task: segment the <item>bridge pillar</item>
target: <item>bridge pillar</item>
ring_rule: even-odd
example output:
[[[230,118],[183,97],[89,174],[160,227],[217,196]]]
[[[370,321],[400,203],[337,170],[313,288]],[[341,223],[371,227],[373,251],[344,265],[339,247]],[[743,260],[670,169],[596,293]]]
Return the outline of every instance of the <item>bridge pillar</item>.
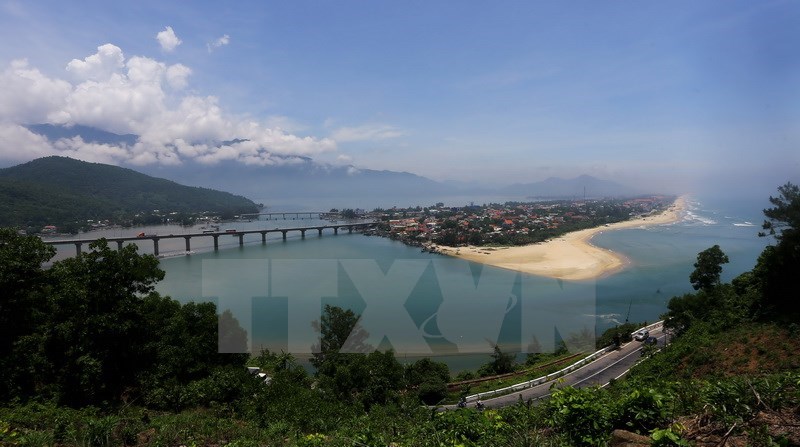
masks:
[[[239,245],[242,246],[243,246],[243,240],[244,234],[240,234],[238,235],[239,239]]]
[[[218,251],[219,246],[218,245],[218,240],[219,236],[215,234],[212,236],[213,238],[214,251]]]
[[[301,232],[301,238],[305,238],[305,231],[307,230],[302,229],[304,230],[300,230]]]
[[[266,244],[266,237],[267,233],[266,231],[262,231],[261,233],[262,239],[262,244]]]
[[[153,238],[154,248],[154,256],[158,256],[159,255],[158,238]]]
[[[287,239],[287,230],[281,230],[282,234],[282,237],[284,241]]]
[[[185,238],[185,249],[187,252],[191,250],[190,247],[190,241],[191,237],[187,236]]]
[[[123,247],[123,242],[125,241],[119,240],[115,242],[117,242],[117,249],[118,251],[122,249]]]
[[[353,230],[353,227],[352,226],[348,226],[348,233],[351,234]]]
[[[321,237],[322,236],[323,228],[318,228],[318,235]]]
[[[337,235],[338,235],[338,227],[334,227],[334,234]]]
[[[76,249],[76,254],[79,255],[81,254],[82,250],[81,248],[82,244],[83,243],[77,242],[75,243]]]

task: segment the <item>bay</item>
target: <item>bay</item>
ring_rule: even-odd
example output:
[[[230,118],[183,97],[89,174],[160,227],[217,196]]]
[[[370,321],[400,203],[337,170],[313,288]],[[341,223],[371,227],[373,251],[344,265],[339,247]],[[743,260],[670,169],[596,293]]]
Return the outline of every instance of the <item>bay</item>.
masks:
[[[622,322],[656,321],[663,314],[670,297],[693,291],[688,279],[698,252],[718,243],[731,260],[722,270],[725,282],[750,269],[770,239],[757,236],[766,202],[691,198],[681,221],[671,224],[604,232],[594,237],[593,244],[621,253],[631,260],[626,270],[592,281],[571,282],[520,274],[425,252],[388,239],[328,230],[320,238],[315,230],[303,238],[292,232],[284,242],[279,234],[271,234],[264,245],[259,234],[246,236],[244,246],[239,246],[237,237],[220,236],[220,251],[212,251],[211,238],[192,239],[192,255],[185,256],[184,239],[162,240],[160,246],[165,279],[157,285],[157,290],[180,301],[211,300],[233,312],[250,336],[250,349],[293,350],[301,359],[308,355],[317,336],[312,327],[324,304],[340,305],[363,315],[372,347],[394,348],[400,357],[409,360],[430,355],[448,363],[454,371],[474,368],[489,360],[492,344],[497,341],[506,351],[523,353],[531,349],[548,350],[584,327],[595,334]],[[167,225],[140,229],[109,229],[91,232],[78,237],[120,237],[139,233],[178,234],[200,230]],[[289,219],[221,224],[243,230],[324,224],[316,220]],[[74,247],[60,247],[59,257],[74,254]],[[152,241],[141,242],[141,252],[152,252]],[[327,281],[333,285],[320,294]],[[295,210],[309,209],[301,204]]]

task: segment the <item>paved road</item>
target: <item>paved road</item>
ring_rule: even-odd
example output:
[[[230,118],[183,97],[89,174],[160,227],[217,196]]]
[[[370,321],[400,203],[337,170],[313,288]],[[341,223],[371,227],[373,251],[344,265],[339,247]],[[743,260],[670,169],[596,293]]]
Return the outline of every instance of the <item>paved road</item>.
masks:
[[[641,343],[633,341],[624,345],[618,350],[609,352],[596,360],[562,377],[565,385],[576,387],[595,386],[605,386],[613,379],[617,378],[624,374],[637,362],[641,359]],[[555,382],[551,381],[524,390],[506,395],[488,399],[482,401],[487,408],[496,408],[516,404],[521,397],[523,401],[544,399],[550,395],[550,386]],[[650,331],[650,336],[657,338],[659,346],[664,345],[665,335],[661,326],[660,326]],[[445,409],[455,409],[456,405],[446,405]],[[476,403],[472,402],[467,406],[474,407]]]

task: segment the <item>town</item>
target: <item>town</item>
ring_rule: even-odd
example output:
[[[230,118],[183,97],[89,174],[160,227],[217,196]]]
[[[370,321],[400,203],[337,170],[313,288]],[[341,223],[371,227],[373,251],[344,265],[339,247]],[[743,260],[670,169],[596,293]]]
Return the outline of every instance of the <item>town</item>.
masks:
[[[445,207],[443,203],[438,203],[434,206],[386,210],[378,209],[366,215],[379,221],[377,228],[368,233],[392,238],[411,245],[433,250],[433,244],[452,247],[469,245],[478,246],[500,246],[525,245],[545,241],[569,232],[600,226],[663,212],[674,201],[675,197],[658,195],[625,199],[558,200],[537,202],[507,202],[503,204],[473,205],[461,207]]]

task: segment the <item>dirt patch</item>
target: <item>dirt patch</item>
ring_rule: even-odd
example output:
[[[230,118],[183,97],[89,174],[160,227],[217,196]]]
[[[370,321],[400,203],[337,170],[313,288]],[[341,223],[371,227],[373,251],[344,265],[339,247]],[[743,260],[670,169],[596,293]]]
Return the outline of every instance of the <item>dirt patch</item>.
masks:
[[[703,352],[694,354],[707,358],[713,357],[713,361],[709,361],[695,367],[692,372],[692,377],[699,378],[711,376],[732,376],[761,374],[800,369],[800,358],[797,354],[800,350],[800,338],[789,330],[775,325],[748,325],[724,334],[716,340],[707,348],[700,348]],[[683,369],[691,359],[686,359],[683,365],[679,365],[679,369]]]
[[[752,420],[733,424],[726,426],[718,422],[709,422],[707,417],[701,416],[680,419],[679,423],[686,428],[680,436],[698,447],[715,446],[740,447],[759,445],[782,445],[795,446],[800,445],[800,413],[797,408],[778,411],[764,411],[757,413]],[[778,444],[769,444],[770,437],[773,442],[777,440]]]

